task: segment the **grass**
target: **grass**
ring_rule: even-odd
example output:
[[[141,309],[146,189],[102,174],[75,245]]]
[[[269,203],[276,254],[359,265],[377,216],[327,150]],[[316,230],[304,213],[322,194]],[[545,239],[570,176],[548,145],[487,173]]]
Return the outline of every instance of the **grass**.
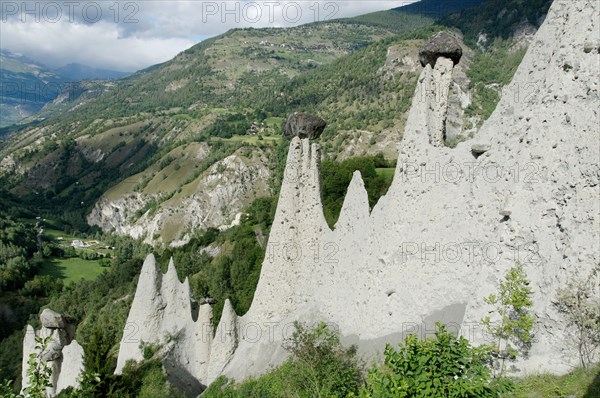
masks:
[[[532,375],[518,381],[514,398],[557,397],[570,397],[568,396],[587,398],[600,397],[600,365],[596,365],[594,368],[586,369],[578,369],[566,375],[560,376],[556,376],[548,374],[536,375]]]
[[[377,168],[376,170],[377,174],[383,177],[387,180],[390,181],[393,179],[395,171],[395,168]]]
[[[85,241],[92,240],[92,238],[87,238],[73,234],[67,233],[63,231],[55,229],[49,228],[44,228],[44,236],[50,238],[55,241],[64,245],[70,245],[72,241],[77,240]]]
[[[93,280],[103,272],[106,268],[100,267],[98,260],[84,260],[80,258],[76,258],[60,259],[52,258],[45,260],[40,271],[39,275],[50,275],[62,279],[67,284],[83,279],[88,280]]]
[[[44,235],[46,235],[56,240],[60,238],[67,241],[71,241],[75,240],[79,238],[71,234],[68,234],[63,231],[52,229],[44,228]]]
[[[557,376],[549,374],[531,375],[516,381],[516,388],[514,393],[510,396],[513,398],[545,398],[549,397],[564,398],[568,397],[579,398],[593,398],[600,397],[600,363],[594,367],[587,369],[580,368],[562,376]]]

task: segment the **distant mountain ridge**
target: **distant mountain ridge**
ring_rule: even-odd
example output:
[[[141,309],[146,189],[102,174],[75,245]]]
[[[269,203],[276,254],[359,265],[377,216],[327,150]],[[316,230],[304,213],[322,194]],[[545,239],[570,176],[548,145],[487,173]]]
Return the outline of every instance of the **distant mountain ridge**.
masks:
[[[20,54],[4,50],[0,54],[0,127],[4,127],[12,124],[39,111],[44,105],[58,96],[62,86],[66,82],[63,76],[40,64]]]
[[[87,65],[76,63],[71,63],[54,70],[72,81],[91,80],[89,79],[100,80],[110,80],[122,78],[127,76],[131,73],[95,68]]]
[[[365,24],[373,26],[383,27],[391,30],[399,34],[412,30],[424,25],[430,25],[439,20],[453,13],[474,7],[486,2],[487,0],[422,0],[417,2],[388,10],[374,12],[350,18],[344,18],[330,21],[353,24]]]
[[[0,128],[9,126],[37,113],[47,104],[53,101],[69,88],[70,84],[86,80],[111,80],[125,77],[129,73],[100,69],[76,63],[69,64],[55,69],[48,67],[39,62],[19,53],[8,50],[0,50]]]

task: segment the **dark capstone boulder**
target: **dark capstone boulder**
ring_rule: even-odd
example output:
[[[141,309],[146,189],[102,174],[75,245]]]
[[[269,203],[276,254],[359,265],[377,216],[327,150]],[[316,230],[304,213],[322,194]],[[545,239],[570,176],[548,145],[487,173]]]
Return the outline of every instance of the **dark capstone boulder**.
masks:
[[[436,62],[439,57],[443,57],[451,59],[455,65],[458,64],[462,56],[463,52],[458,40],[449,31],[443,31],[438,33],[425,43],[419,54],[419,59],[423,67],[429,64],[433,67],[435,67]]]
[[[296,112],[288,117],[284,130],[284,136],[291,138],[298,136],[300,138],[316,139],[321,135],[327,123],[320,117],[304,112]]]

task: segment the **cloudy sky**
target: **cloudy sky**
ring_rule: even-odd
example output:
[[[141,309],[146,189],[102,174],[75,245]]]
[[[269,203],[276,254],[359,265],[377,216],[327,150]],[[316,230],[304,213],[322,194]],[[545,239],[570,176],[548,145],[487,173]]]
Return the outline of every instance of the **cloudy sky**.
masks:
[[[57,67],[76,62],[96,67],[130,72],[171,59],[176,54],[209,37],[217,35],[235,27],[275,27],[292,26],[315,21],[355,16],[369,12],[394,8],[411,3],[418,0],[351,0],[321,1],[317,0],[275,1],[202,1],[198,0],[170,1],[166,0],[156,1],[79,1],[75,0],[55,1],[21,1],[0,0],[0,49],[20,53],[52,67]]]

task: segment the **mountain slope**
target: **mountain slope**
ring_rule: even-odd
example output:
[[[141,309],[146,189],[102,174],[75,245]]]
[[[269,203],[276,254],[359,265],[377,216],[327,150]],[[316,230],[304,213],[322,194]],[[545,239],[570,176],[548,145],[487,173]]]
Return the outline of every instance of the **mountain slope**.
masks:
[[[34,114],[41,109],[44,105],[58,96],[66,80],[63,76],[21,55],[2,50],[0,56],[0,128],[13,124],[23,118]]]
[[[146,239],[167,242],[181,237],[190,231],[176,230],[164,235],[158,219],[176,210],[195,194],[186,185],[200,186],[206,169],[244,147],[249,151],[274,151],[280,140],[279,133],[286,115],[299,109],[319,113],[329,122],[322,139],[326,155],[335,158],[383,152],[390,159],[395,158],[394,144],[403,128],[420,67],[416,54],[424,39],[441,28],[417,15],[416,24],[422,28],[399,37],[390,29],[368,23],[331,21],[286,29],[238,29],[198,44],[166,63],[154,66],[113,83],[94,82],[71,101],[69,95],[61,96],[42,113],[46,120],[13,136],[0,151],[3,183],[25,203],[78,228],[87,229],[86,218],[94,210],[93,223],[142,236],[147,229]],[[480,69],[486,64],[465,47],[465,56],[457,69],[451,102],[455,143],[473,135],[497,103],[497,91],[507,82],[481,81],[469,71]],[[211,155],[198,168],[186,154],[190,146],[205,142]],[[520,60],[522,51],[495,64],[509,79]],[[217,223],[199,223],[208,226],[218,226],[234,217],[239,208],[227,209],[227,215]],[[125,202],[133,206],[127,217],[110,209],[121,209]],[[458,22],[471,18],[458,13],[454,17]],[[398,9],[390,13],[398,17]]]
[[[128,73],[93,68],[82,64],[71,64],[55,69],[48,68],[24,56],[5,50],[1,50],[0,58],[0,129],[17,123],[24,124],[34,121],[39,121],[49,116],[61,114],[62,108],[46,107],[57,101],[64,104],[66,99],[71,102],[76,100],[78,96],[85,92],[92,94],[95,88],[94,83],[81,81],[91,79],[108,80],[126,77]],[[5,129],[3,133],[9,133],[11,129]],[[39,113],[43,108],[44,112]]]
[[[54,70],[72,82],[77,82],[83,80],[110,80],[122,78],[130,74],[129,73],[95,68],[90,66],[77,63],[72,63],[56,69]]]
[[[389,10],[375,12],[351,18],[347,18],[336,20],[343,23],[354,24],[367,24],[367,25],[384,27],[393,31],[398,34],[402,34],[432,24],[451,13],[465,9],[470,8],[485,2],[487,0],[420,0],[420,1]]]

